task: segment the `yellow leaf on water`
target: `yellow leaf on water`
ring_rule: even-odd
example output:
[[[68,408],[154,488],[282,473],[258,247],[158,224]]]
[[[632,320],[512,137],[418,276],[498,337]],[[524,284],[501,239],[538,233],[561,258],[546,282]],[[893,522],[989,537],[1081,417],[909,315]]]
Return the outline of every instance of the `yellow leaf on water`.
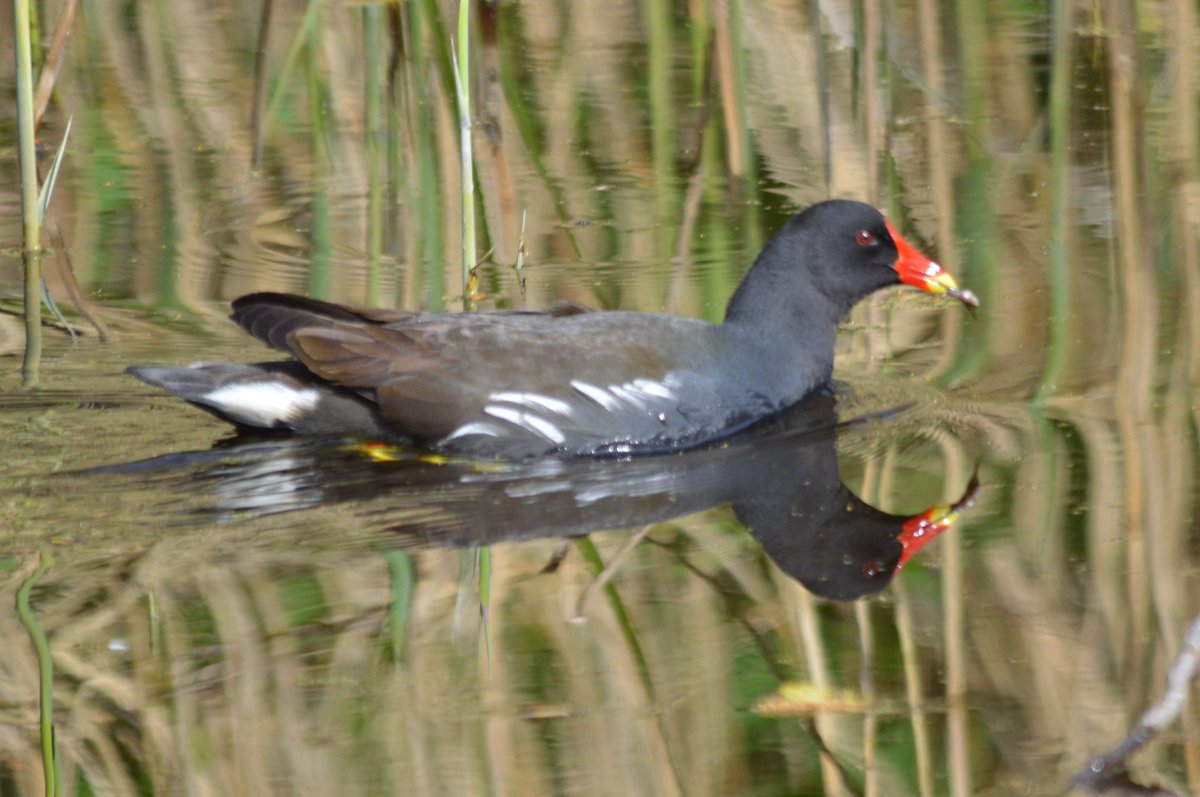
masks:
[[[777,691],[759,699],[752,709],[757,715],[769,717],[783,717],[810,716],[819,712],[854,713],[864,713],[867,709],[867,703],[859,694],[846,690],[823,690],[810,683],[784,682]]]

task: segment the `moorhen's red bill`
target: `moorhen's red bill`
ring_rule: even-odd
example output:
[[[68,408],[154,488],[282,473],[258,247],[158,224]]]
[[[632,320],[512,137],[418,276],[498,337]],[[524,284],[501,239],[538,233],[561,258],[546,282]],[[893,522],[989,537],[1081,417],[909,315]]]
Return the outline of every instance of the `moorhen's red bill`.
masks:
[[[716,440],[795,403],[831,378],[837,325],[855,303],[875,290],[902,283],[977,306],[974,296],[902,238],[876,209],[856,201],[836,200],[816,204],[791,219],[767,244],[732,296],[722,324],[674,316],[628,312],[595,312],[573,305],[542,310],[443,314],[354,309],[288,294],[258,293],[234,300],[232,318],[249,333],[296,359],[261,364],[197,364],[185,367],[134,367],[130,373],[236,425],[313,434],[348,434],[397,439],[465,454],[516,458],[540,454],[605,455],[673,450]]]

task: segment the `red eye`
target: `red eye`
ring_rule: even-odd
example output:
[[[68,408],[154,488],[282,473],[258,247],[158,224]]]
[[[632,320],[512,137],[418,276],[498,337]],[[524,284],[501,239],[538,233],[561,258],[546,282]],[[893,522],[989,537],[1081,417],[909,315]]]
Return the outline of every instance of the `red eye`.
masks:
[[[877,242],[875,235],[869,231],[864,229],[857,232],[855,236],[856,243],[862,247],[867,247],[875,245]]]

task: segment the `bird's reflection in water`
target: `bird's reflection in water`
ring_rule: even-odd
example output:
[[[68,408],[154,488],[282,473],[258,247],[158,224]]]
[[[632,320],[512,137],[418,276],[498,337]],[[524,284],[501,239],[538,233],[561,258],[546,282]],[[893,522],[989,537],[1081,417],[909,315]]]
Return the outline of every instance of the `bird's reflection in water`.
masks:
[[[189,474],[205,485],[205,515],[225,518],[292,511],[333,504],[347,505],[359,520],[396,534],[402,543],[450,547],[476,546],[548,537],[573,537],[596,531],[643,526],[726,504],[780,569],[821,597],[849,601],[881,591],[913,553],[951,525],[974,497],[975,481],[956,504],[931,508],[915,516],[892,515],[873,508],[851,493],[839,477],[836,440],[839,428],[832,395],[819,395],[716,446],[673,454],[620,460],[541,459],[516,463],[463,461],[413,450],[371,444],[295,439],[250,443],[173,457],[173,462],[196,465],[196,459],[212,458]],[[124,469],[162,465],[161,459],[117,467]]]

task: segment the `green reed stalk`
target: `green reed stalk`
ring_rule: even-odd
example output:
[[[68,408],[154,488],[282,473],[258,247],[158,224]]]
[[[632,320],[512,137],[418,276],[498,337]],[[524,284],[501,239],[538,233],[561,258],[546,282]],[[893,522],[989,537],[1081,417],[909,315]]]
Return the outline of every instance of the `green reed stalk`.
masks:
[[[41,19],[38,3],[25,3],[28,10],[28,23],[25,27],[30,32],[30,44],[31,62],[43,63]]]
[[[627,610],[616,587],[610,578],[603,583],[603,590],[618,627],[636,666],[645,693],[647,704],[657,705],[657,698],[649,662]],[[582,536],[575,541],[576,547],[596,578],[605,578],[608,567],[590,536]],[[675,756],[671,751],[670,736],[667,731],[664,715],[657,711],[655,719],[666,755],[666,761],[677,793],[683,794],[681,771]],[[643,533],[650,531],[648,526]]]
[[[761,188],[757,176],[753,141],[750,134],[747,112],[748,103],[747,80],[748,66],[743,34],[744,26],[741,0],[729,0],[725,15],[716,15],[716,44],[727,145],[729,168],[737,180],[746,250],[759,251],[763,245]]]
[[[408,109],[407,126],[411,142],[413,163],[411,186],[411,204],[417,216],[416,223],[411,225],[416,236],[416,246],[422,265],[421,281],[424,308],[437,312],[443,309],[445,291],[444,274],[444,220],[440,205],[439,163],[434,142],[435,132],[430,105],[426,98],[425,84],[429,75],[428,57],[424,43],[426,37],[425,30],[430,27],[432,36],[437,29],[435,22],[428,19],[430,13],[436,14],[436,5],[432,11],[423,3],[404,3],[401,10],[406,35],[406,51],[411,59],[409,68],[405,72],[405,85]]]
[[[410,554],[403,550],[388,550],[383,554],[388,567],[391,592],[388,614],[391,641],[390,650],[392,664],[399,663],[403,652],[412,611],[412,605],[415,582],[415,574]]]
[[[447,30],[442,18],[438,0],[422,0],[422,2],[412,4],[423,10],[424,24],[428,25],[430,33],[430,48],[438,67],[437,76],[441,78],[447,95],[453,92],[457,72],[454,65],[453,40]],[[422,40],[414,36],[414,43]]]
[[[649,34],[648,47],[648,109],[651,131],[651,147],[656,199],[657,226],[659,235],[659,255],[665,258],[672,257],[678,223],[680,201],[676,190],[675,155],[676,132],[671,83],[673,45],[671,4],[663,0],[647,0],[643,9]]]
[[[455,85],[459,117],[461,174],[462,269],[463,309],[468,311],[472,309],[471,273],[475,265],[476,251],[474,168],[471,136],[471,115],[469,93],[469,80],[470,70],[469,59],[470,43],[469,34],[470,4],[468,0],[460,0],[458,22],[458,38],[455,56]]]
[[[40,224],[45,222],[51,200],[69,139],[73,120],[73,116],[68,118],[57,152],[45,179],[40,189],[38,199],[38,219]],[[56,319],[68,333],[73,342],[78,339],[78,335],[59,309],[52,296],[43,284],[42,299]],[[49,227],[52,236],[56,235],[55,227]],[[59,244],[62,242],[61,233],[57,233]],[[77,306],[82,310],[82,306]]]
[[[895,599],[895,614],[896,630],[902,662],[906,696],[910,715],[919,797],[934,797],[933,758],[927,721],[927,710],[922,688],[923,674],[915,640],[913,613],[913,601],[905,584],[906,579],[896,579],[892,588]]]
[[[653,680],[650,673],[649,664],[642,646],[618,591],[611,582],[604,585],[604,592],[619,629],[628,647],[637,668],[638,675],[649,698],[653,700],[655,695]],[[599,551],[590,537],[584,536],[575,540],[577,549],[597,576],[604,572],[605,564]]]
[[[468,312],[474,309],[474,283],[473,274],[476,263],[475,195],[471,113],[469,93],[470,83],[470,0],[460,0],[457,35],[457,47],[452,49],[460,135],[462,277],[462,308]],[[489,655],[488,636],[488,622],[491,586],[492,564],[490,547],[482,546],[475,550],[481,621],[485,655]]]
[[[332,250],[331,240],[332,212],[328,190],[328,178],[332,156],[330,149],[330,133],[325,110],[325,87],[321,79],[320,49],[321,45],[321,26],[315,24],[308,28],[307,55],[308,106],[310,119],[310,139],[314,170],[312,207],[311,252],[308,281],[308,292],[315,298],[328,298],[331,292]],[[319,5],[319,0],[312,0],[313,5]]]
[[[869,705],[875,704],[878,698],[875,679],[876,651],[875,637],[869,602],[859,601],[854,604],[854,612],[859,634],[860,663],[859,674],[860,691],[865,702]],[[865,795],[879,795],[879,718],[876,712],[868,712],[863,716],[862,733],[862,752],[863,756],[862,775],[864,784],[863,791]]]
[[[48,640],[44,630],[30,608],[30,594],[35,583],[55,562],[48,546],[43,545],[40,552],[41,561],[35,572],[21,584],[16,597],[16,608],[20,620],[27,630],[34,646],[38,663],[40,691],[39,698],[39,722],[44,780],[46,797],[56,797],[62,793],[55,747],[55,732],[53,714],[53,665]]]
[[[28,0],[14,0],[15,47],[17,84],[18,134],[23,230],[25,331],[26,336],[22,378],[25,386],[35,386],[38,381],[42,346],[41,313],[41,271],[40,220],[38,210],[38,182],[35,146],[31,24],[30,5]]]
[[[491,590],[493,567],[492,554],[490,546],[481,546],[477,551],[478,582],[482,639],[485,654],[490,661],[490,642],[489,627]]]
[[[1051,229],[1048,253],[1052,280],[1050,346],[1044,373],[1035,395],[1035,399],[1043,399],[1054,392],[1059,382],[1069,346],[1070,272],[1068,257],[1069,250],[1071,191],[1068,147],[1071,141],[1070,117],[1072,14],[1073,4],[1067,0],[1054,0],[1052,61],[1049,102]]]
[[[383,60],[383,88],[384,96],[382,129],[385,157],[384,173],[388,178],[385,184],[385,203],[389,209],[389,218],[384,230],[383,249],[392,255],[393,261],[412,260],[401,252],[402,240],[408,238],[407,232],[401,233],[405,226],[399,215],[400,209],[412,200],[413,185],[412,178],[404,167],[409,150],[405,148],[406,141],[402,136],[406,103],[401,82],[406,40],[405,19],[397,4],[391,4],[387,8],[383,23],[387,32],[383,36],[384,47]],[[404,296],[406,269],[391,268],[395,277],[392,293],[397,303]]]
[[[826,197],[832,196],[832,183],[833,171],[831,122],[830,124],[829,81],[824,34],[822,26],[823,12],[820,7],[820,0],[808,0],[808,7],[816,71],[815,73],[818,107],[819,128],[821,140],[822,176]]]
[[[382,121],[382,101],[384,89],[382,80],[383,62],[384,10],[379,3],[369,3],[362,8],[363,22],[365,77],[365,121],[367,141],[368,192],[366,253],[367,257],[367,304],[373,306],[377,305],[380,299],[381,266],[384,234],[384,173],[387,167],[387,146]]]
[[[691,67],[692,71],[691,100],[697,104],[704,102],[706,88],[708,81],[710,44],[713,36],[712,11],[707,3],[689,3],[689,28],[691,48]]]
[[[701,225],[704,231],[698,239],[698,247],[711,253],[705,259],[714,265],[701,271],[701,288],[705,306],[704,318],[714,323],[722,321],[726,301],[735,288],[740,276],[740,269],[734,268],[730,258],[724,254],[733,250],[735,237],[727,216],[722,213],[709,213]],[[715,115],[709,119],[701,146],[701,158],[705,184],[704,188],[705,202],[714,207],[720,207],[726,189],[723,176],[721,142],[718,134],[719,120]]]
[[[321,4],[318,0],[310,0],[300,27],[285,57],[274,88],[260,113],[256,111],[254,124],[255,134],[255,165],[260,166],[261,154],[270,122],[278,116],[279,110],[291,81],[291,77],[304,50],[313,40],[313,30],[318,27]],[[266,35],[264,31],[260,40],[260,50],[257,55],[260,62],[265,64],[265,49]],[[265,69],[256,79],[259,83],[259,92],[265,92]],[[264,9],[263,24],[264,28],[270,24],[270,5]],[[255,102],[261,105],[261,99]]]
[[[574,232],[566,196],[546,165],[543,155],[543,142],[545,138],[540,132],[536,119],[523,95],[519,79],[520,66],[523,55],[511,42],[520,41],[517,35],[504,35],[505,14],[501,14],[498,22],[501,28],[500,43],[500,61],[499,80],[503,95],[514,124],[538,177],[551,199],[551,204],[560,224],[562,233],[570,244],[573,254],[578,258],[583,254]]]
[[[962,275],[986,301],[999,257],[994,200],[995,176],[992,127],[994,112],[991,90],[991,66],[986,47],[994,22],[986,5],[969,0],[956,0],[962,93],[966,162],[962,168],[957,201],[960,239],[972,240],[971,268]],[[938,377],[941,385],[953,384],[976,374],[985,366],[988,350],[988,317],[985,313],[980,322],[964,325],[961,354],[957,361]],[[965,792],[957,774],[952,773],[951,782],[953,788]]]

